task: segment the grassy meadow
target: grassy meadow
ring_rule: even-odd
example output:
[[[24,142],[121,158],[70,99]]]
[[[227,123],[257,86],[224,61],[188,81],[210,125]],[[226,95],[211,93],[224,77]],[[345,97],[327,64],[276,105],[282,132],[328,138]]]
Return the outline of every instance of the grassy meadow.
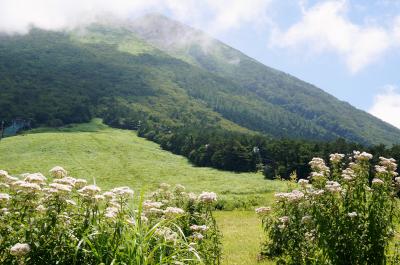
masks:
[[[175,155],[161,149],[157,144],[138,137],[135,132],[110,128],[102,124],[100,120],[94,120],[90,123],[70,126],[55,130],[45,128],[37,129],[23,135],[6,138],[0,141],[0,169],[6,170],[11,174],[20,174],[26,172],[40,172],[47,174],[48,170],[56,165],[60,165],[69,171],[72,176],[86,179],[90,182],[94,181],[101,187],[106,189],[118,186],[130,186],[138,193],[154,189],[159,183],[164,182],[172,184],[180,183],[186,186],[187,190],[196,192],[207,191],[213,191],[217,193],[224,207],[228,209],[246,207],[245,211],[219,211],[215,213],[219,225],[223,234],[224,264],[269,264],[267,263],[257,263],[257,255],[262,237],[260,221],[253,210],[255,205],[266,203],[271,200],[273,193],[278,190],[286,190],[286,184],[280,181],[265,180],[261,174],[251,173],[235,173],[206,168],[193,167],[184,157]]]

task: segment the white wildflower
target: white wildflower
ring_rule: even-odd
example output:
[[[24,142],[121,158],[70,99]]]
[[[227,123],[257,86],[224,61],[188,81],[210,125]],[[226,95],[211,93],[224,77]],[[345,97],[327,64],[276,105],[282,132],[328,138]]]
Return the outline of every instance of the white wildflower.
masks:
[[[192,236],[191,236],[193,239],[198,241],[203,240],[204,236],[200,233],[196,232],[195,234],[194,232]]]
[[[67,204],[74,206],[78,205],[77,204],[74,200],[68,199],[66,200],[65,200]]]
[[[76,182],[76,179],[72,177],[63,177],[65,178],[56,179],[52,182],[57,183],[72,186],[70,187],[74,187]]]
[[[40,173],[35,173],[27,175],[24,179],[25,182],[33,183],[37,183],[37,184],[41,185],[45,184],[46,180],[47,180],[45,176]]]
[[[277,219],[281,222],[281,223],[286,224],[289,222],[289,217],[288,216],[284,216]]]
[[[312,221],[312,217],[308,215],[304,216],[303,215],[301,222],[301,223],[306,224],[310,223]]]
[[[23,181],[17,181],[12,184],[18,187],[20,191],[30,192],[34,192],[41,191],[41,187],[37,184],[35,183],[31,183]]]
[[[336,153],[334,154],[330,154],[330,161],[333,163],[338,163],[342,161],[342,159],[346,156],[343,154]]]
[[[0,193],[0,202],[6,202],[10,200],[11,196],[8,194],[4,193]]]
[[[119,209],[115,207],[108,207],[106,210],[105,217],[112,219],[116,217],[119,211]]]
[[[173,217],[181,215],[185,213],[185,211],[183,209],[175,207],[168,207],[164,210],[164,214],[168,217]]]
[[[48,187],[50,187],[56,190],[55,194],[56,193],[67,193],[71,192],[72,188],[71,186],[63,184],[56,183],[52,183],[48,185],[50,186]]]
[[[307,186],[309,184],[309,180],[304,179],[300,179],[298,182],[300,186],[304,187],[303,188]]]
[[[199,196],[198,198],[201,202],[206,203],[212,203],[217,201],[217,197],[216,193],[212,192],[202,192]]]
[[[97,193],[101,192],[101,190],[98,186],[94,185],[88,185],[78,190],[79,193],[85,196],[94,197]]]
[[[325,188],[329,191],[332,192],[340,192],[342,190],[341,186],[338,182],[334,181],[327,181]]]
[[[52,176],[58,178],[62,178],[67,176],[67,171],[63,168],[60,166],[56,166],[54,167],[49,171]]]
[[[208,227],[205,225],[191,225],[190,228],[192,231],[201,231],[203,232],[208,230]]]
[[[347,214],[350,218],[354,218],[358,216],[357,212],[351,212]]]
[[[16,243],[10,250],[10,254],[14,256],[23,256],[29,253],[31,249],[29,245],[25,243]]]
[[[118,187],[111,190],[115,195],[116,196],[122,198],[128,198],[133,196],[134,192],[133,190],[128,187],[124,186],[126,187]]]
[[[272,208],[271,210],[271,207],[258,207],[260,208],[256,208],[255,211],[258,215],[265,215],[271,212]]]
[[[178,183],[175,187],[174,191],[177,193],[181,193],[185,191],[185,187],[183,185],[179,184]]]
[[[384,183],[384,181],[378,178],[374,178],[372,181],[372,185],[383,185]]]
[[[325,174],[330,172],[330,169],[326,166],[325,162],[322,158],[314,157],[309,163],[309,164],[314,172],[321,173]]]
[[[353,151],[354,158],[359,161],[367,161],[373,158],[372,154],[371,154],[364,152],[360,153],[359,151]]]
[[[148,201],[144,201],[143,203],[143,207],[145,210],[148,209],[155,208],[159,208],[163,206],[163,203],[159,202]]]
[[[37,211],[42,213],[47,211],[47,208],[44,206],[40,204],[40,206],[39,204],[36,208]]]
[[[79,189],[80,188],[81,188],[87,184],[87,181],[84,179],[75,179],[75,188]]]
[[[170,187],[170,185],[166,183],[161,183],[159,186],[161,190],[167,191]]]

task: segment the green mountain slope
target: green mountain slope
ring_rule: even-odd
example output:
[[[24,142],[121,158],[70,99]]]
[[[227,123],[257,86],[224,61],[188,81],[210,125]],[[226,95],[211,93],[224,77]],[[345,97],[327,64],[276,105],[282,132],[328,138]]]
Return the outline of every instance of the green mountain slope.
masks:
[[[239,120],[240,113],[228,114],[216,104],[217,98],[207,99],[208,104],[239,124],[258,131],[271,132],[271,126],[278,126],[283,133],[290,136],[294,130],[302,130],[306,127],[305,133],[308,138],[316,127],[318,134],[328,138],[332,135],[367,144],[380,142],[384,143],[399,142],[399,130],[392,126],[363,111],[356,109],[349,104],[341,101],[316,87],[287,74],[268,67],[217,40],[211,38],[203,33],[160,15],[149,15],[136,20],[130,27],[132,31],[144,40],[180,59],[235,82],[245,91],[247,98],[256,98],[263,108],[274,115],[265,115],[256,122],[249,123]],[[258,115],[255,113],[245,113],[249,116]],[[289,120],[289,125],[279,122]]]
[[[132,22],[111,22],[93,25],[71,32],[51,32],[34,29],[26,36],[0,36],[0,119],[11,120],[15,118],[32,119],[34,126],[47,125],[56,126],[73,122],[85,122],[96,116],[101,117],[109,124],[131,128],[138,128],[143,120],[150,120],[161,130],[168,131],[172,128],[193,125],[202,128],[220,128],[224,130],[245,133],[260,132],[271,137],[322,140],[331,140],[339,137],[365,144],[385,143],[389,145],[400,141],[400,130],[335,98],[315,87],[288,75],[265,66],[220,42],[196,30],[158,15],[150,15]]]

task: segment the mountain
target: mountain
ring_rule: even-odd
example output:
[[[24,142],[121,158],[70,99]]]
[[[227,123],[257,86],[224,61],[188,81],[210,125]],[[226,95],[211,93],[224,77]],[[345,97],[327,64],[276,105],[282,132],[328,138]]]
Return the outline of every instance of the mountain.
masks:
[[[68,123],[89,121],[93,116],[102,117],[109,124],[122,127],[138,128],[142,122],[149,120],[165,131],[184,126],[196,126],[202,128],[212,128],[246,134],[262,134],[272,138],[285,138],[319,140],[331,140],[341,137],[348,140],[367,145],[381,143],[392,145],[400,142],[400,130],[326,93],[322,90],[287,74],[268,67],[199,31],[160,15],[151,14],[132,21],[108,21],[72,31],[56,32],[32,29],[28,35],[0,36],[0,119],[11,120],[15,118],[31,119],[34,126],[43,125],[59,126]]]

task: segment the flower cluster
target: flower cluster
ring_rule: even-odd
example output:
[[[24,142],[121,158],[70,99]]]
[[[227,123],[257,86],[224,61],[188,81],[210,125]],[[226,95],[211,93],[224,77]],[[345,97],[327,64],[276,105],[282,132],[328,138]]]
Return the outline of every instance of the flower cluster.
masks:
[[[18,177],[10,176],[8,172],[0,169],[0,236],[1,240],[0,257],[0,264],[41,264],[45,261],[49,264],[128,264],[138,259],[147,260],[148,264],[218,264],[221,255],[219,233],[212,215],[212,205],[217,199],[216,193],[204,192],[198,196],[192,193],[186,193],[184,185],[176,185],[172,190],[170,185],[164,184],[146,200],[142,201],[134,197],[134,191],[128,187],[119,187],[103,192],[99,186],[90,184],[85,180],[71,177],[64,168],[57,166],[50,170],[50,176],[46,177],[40,173],[26,173]]]
[[[262,207],[255,210],[262,219],[263,226],[268,238],[263,246],[262,255],[266,257],[276,258],[284,264],[384,264],[389,254],[395,252],[388,250],[390,240],[393,236],[395,229],[393,218],[397,206],[396,195],[400,190],[400,178],[396,174],[397,167],[396,160],[389,158],[379,157],[379,165],[375,165],[375,173],[371,177],[370,162],[372,155],[365,152],[354,151],[347,164],[343,154],[331,154],[330,159],[332,168],[328,168],[322,158],[313,158],[310,164],[312,171],[310,175],[310,180],[299,180],[300,191],[296,190],[284,193],[275,193],[276,203],[273,208]]]

